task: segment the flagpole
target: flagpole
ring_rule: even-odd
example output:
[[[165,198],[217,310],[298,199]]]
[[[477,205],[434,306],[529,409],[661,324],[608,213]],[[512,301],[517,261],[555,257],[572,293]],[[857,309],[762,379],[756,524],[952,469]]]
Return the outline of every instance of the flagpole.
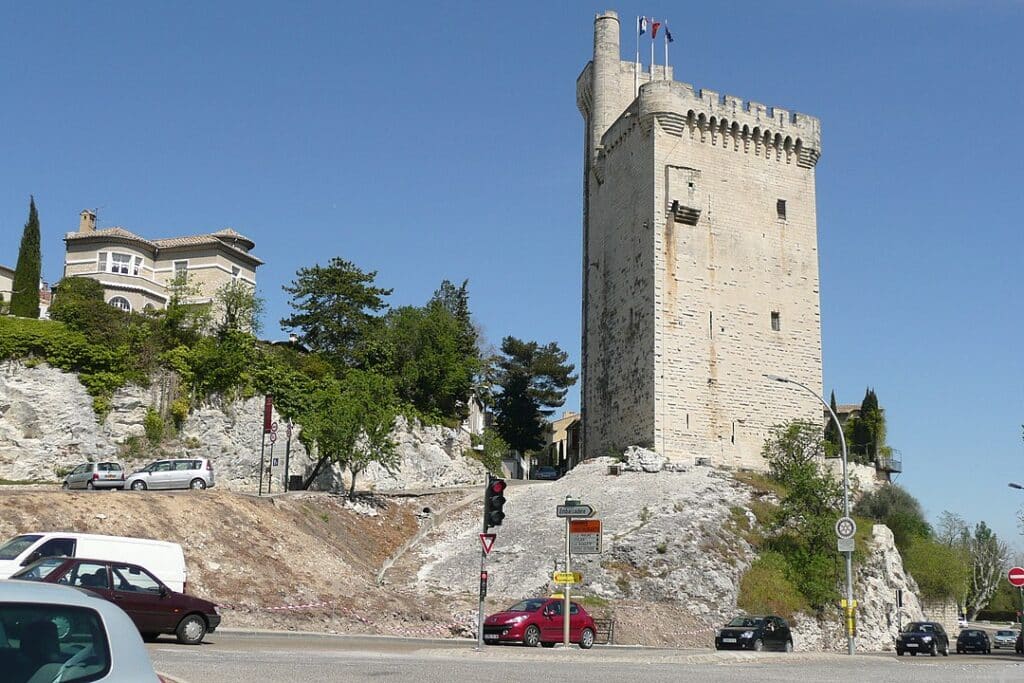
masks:
[[[666,20],[664,23],[664,34],[663,38],[664,42],[664,66],[663,79],[667,81],[668,53],[668,40],[669,32],[668,23]]]
[[[655,80],[654,79],[655,49],[654,45],[655,43],[655,35],[654,33],[657,29],[657,24],[656,20],[652,18],[651,21],[652,31],[651,54],[651,60],[650,71],[651,81]]]
[[[640,34],[640,27],[641,19],[638,15],[636,23],[636,58],[634,68],[634,97],[638,96],[640,62],[639,48]]]

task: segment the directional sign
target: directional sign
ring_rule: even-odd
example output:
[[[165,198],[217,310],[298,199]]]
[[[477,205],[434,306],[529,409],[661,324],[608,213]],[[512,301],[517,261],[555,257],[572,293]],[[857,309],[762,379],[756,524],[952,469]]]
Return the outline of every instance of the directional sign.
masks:
[[[553,572],[553,581],[558,584],[578,584],[582,582],[582,574],[579,572]]]
[[[489,553],[493,547],[496,538],[496,534],[490,533],[480,533],[479,535],[482,546],[485,554],[489,554]]]
[[[602,520],[588,519],[572,519],[569,523],[569,549],[571,554],[600,554],[602,550]]]
[[[855,535],[856,529],[855,521],[849,517],[842,517],[836,522],[835,529],[837,536],[842,539],[850,539]]]
[[[1016,566],[1009,570],[1008,575],[1008,579],[1011,584],[1016,587],[1024,587],[1024,568]]]
[[[562,518],[587,518],[592,517],[595,511],[590,505],[579,504],[573,505],[560,505],[556,506],[556,516]]]

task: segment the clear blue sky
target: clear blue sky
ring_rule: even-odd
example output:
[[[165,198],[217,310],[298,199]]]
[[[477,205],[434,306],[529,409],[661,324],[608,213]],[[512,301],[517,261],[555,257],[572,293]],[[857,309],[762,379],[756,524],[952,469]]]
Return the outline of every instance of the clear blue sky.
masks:
[[[1024,3],[1013,1],[872,0],[780,3],[596,3],[89,2],[5,3],[0,7],[0,73],[5,90],[0,126],[0,263],[13,266],[30,193],[36,196],[43,229],[44,277],[54,283],[61,276],[64,232],[75,230],[81,208],[98,208],[100,228],[118,225],[151,238],[206,232],[230,226],[252,238],[266,264],[259,272],[260,291],[268,303],[265,332],[273,338],[288,305],[281,288],[300,267],[340,256],[378,274],[378,283],[395,289],[392,304],[423,303],[442,279],[469,279],[473,312],[493,342],[508,334],[561,344],[579,362],[582,122],[575,104],[575,79],[590,56],[594,13],[615,8],[623,19],[623,58],[633,55],[632,23],[640,13],[668,19],[675,37],[671,58],[679,81],[815,115],[823,121],[823,154],[817,170],[825,392],[835,389],[840,402],[858,402],[871,385],[888,413],[889,442],[903,453],[905,474],[898,480],[918,496],[933,519],[945,508],[990,525],[1022,547],[1013,517],[1024,496],[1006,483],[1024,480],[1021,267],[1024,194],[1020,36],[1024,34]]]

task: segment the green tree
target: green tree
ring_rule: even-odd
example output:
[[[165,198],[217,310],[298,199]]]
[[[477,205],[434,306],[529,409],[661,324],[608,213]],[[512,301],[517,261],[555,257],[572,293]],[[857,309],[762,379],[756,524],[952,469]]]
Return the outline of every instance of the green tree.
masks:
[[[200,289],[186,271],[176,274],[168,286],[169,298],[164,309],[155,312],[154,316],[159,320],[165,348],[172,348],[179,345],[192,346],[197,343],[204,333],[210,329],[211,309],[209,303],[194,303],[190,301],[200,293]]]
[[[862,401],[859,416],[850,421],[850,440],[849,449],[854,462],[869,463],[877,462],[879,455],[888,456],[892,450],[885,446],[886,434],[886,427],[884,414],[880,407],[876,394],[872,388],[868,388]]]
[[[310,268],[300,268],[293,283],[282,288],[291,296],[292,315],[279,321],[283,328],[300,330],[303,343],[312,350],[327,354],[338,368],[352,367],[356,362],[358,348],[373,320],[373,314],[388,307],[383,298],[390,295],[392,290],[375,287],[376,271],[364,272],[351,262],[335,257],[325,266],[316,265]]]
[[[824,449],[822,428],[814,423],[797,421],[774,428],[761,452],[769,464],[770,476],[782,485],[783,493],[766,546],[786,559],[789,572],[787,577],[815,608],[823,607],[835,594],[836,586],[834,534],[832,529],[841,512],[842,486],[823,465]]]
[[[827,457],[840,457],[842,449],[841,446],[840,430],[830,416],[825,428],[824,436],[825,446],[825,452]],[[833,413],[838,415],[838,407],[834,391],[831,391],[830,406]]]
[[[440,305],[454,317],[458,326],[458,350],[463,357],[470,358],[479,358],[480,354],[478,346],[479,342],[479,335],[475,326],[472,321],[469,305],[468,280],[464,280],[461,286],[455,287],[449,280],[444,280],[435,292],[429,305],[436,303]]]
[[[390,311],[379,328],[381,340],[374,347],[386,361],[377,364],[384,373],[393,378],[399,398],[413,405],[422,413],[433,418],[463,418],[467,411],[466,401],[474,387],[474,379],[481,366],[474,343],[467,345],[462,322],[435,298],[423,308],[403,307]]]
[[[997,589],[1009,560],[1009,549],[988,526],[983,520],[975,525],[974,532],[969,537],[967,546],[971,562],[971,569],[968,582],[965,606],[969,620],[973,620],[979,611],[986,607]]]
[[[962,599],[963,589],[968,578],[968,569],[964,561],[963,553],[957,548],[948,546],[936,540],[928,539],[916,539],[903,554],[905,567],[916,581],[924,598],[931,600]]]
[[[256,294],[253,285],[234,279],[218,289],[215,294],[216,309],[219,318],[216,327],[219,335],[234,331],[246,332],[255,336],[259,334],[262,327],[261,317],[265,306],[264,300]]]
[[[554,409],[563,405],[568,388],[576,382],[573,365],[567,363],[568,355],[553,342],[543,346],[534,341],[527,342],[508,336],[503,339],[500,356],[496,359],[495,382],[502,390],[495,400],[496,430],[511,448],[522,454],[539,449],[543,444],[544,419],[553,413]]]
[[[918,500],[905,489],[896,484],[888,483],[864,494],[854,507],[854,513],[884,524],[892,530],[897,548],[904,552],[915,539],[930,537],[932,532]]]
[[[38,318],[40,313],[39,302],[39,287],[41,271],[40,227],[34,197],[30,197],[29,217],[24,227],[12,285],[12,295],[10,305],[10,314],[17,316],[31,318]]]

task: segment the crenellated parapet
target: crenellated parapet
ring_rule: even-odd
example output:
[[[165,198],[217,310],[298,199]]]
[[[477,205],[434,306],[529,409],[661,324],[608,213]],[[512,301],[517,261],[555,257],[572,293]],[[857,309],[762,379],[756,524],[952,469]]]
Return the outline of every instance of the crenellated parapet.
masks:
[[[655,80],[640,86],[639,96],[609,129],[602,140],[603,152],[610,152],[625,135],[639,124],[649,128],[656,122],[663,131],[680,137],[684,135],[702,143],[809,168],[815,167],[820,155],[821,135],[819,118],[751,101],[705,89],[697,91],[690,84],[669,80]]]

